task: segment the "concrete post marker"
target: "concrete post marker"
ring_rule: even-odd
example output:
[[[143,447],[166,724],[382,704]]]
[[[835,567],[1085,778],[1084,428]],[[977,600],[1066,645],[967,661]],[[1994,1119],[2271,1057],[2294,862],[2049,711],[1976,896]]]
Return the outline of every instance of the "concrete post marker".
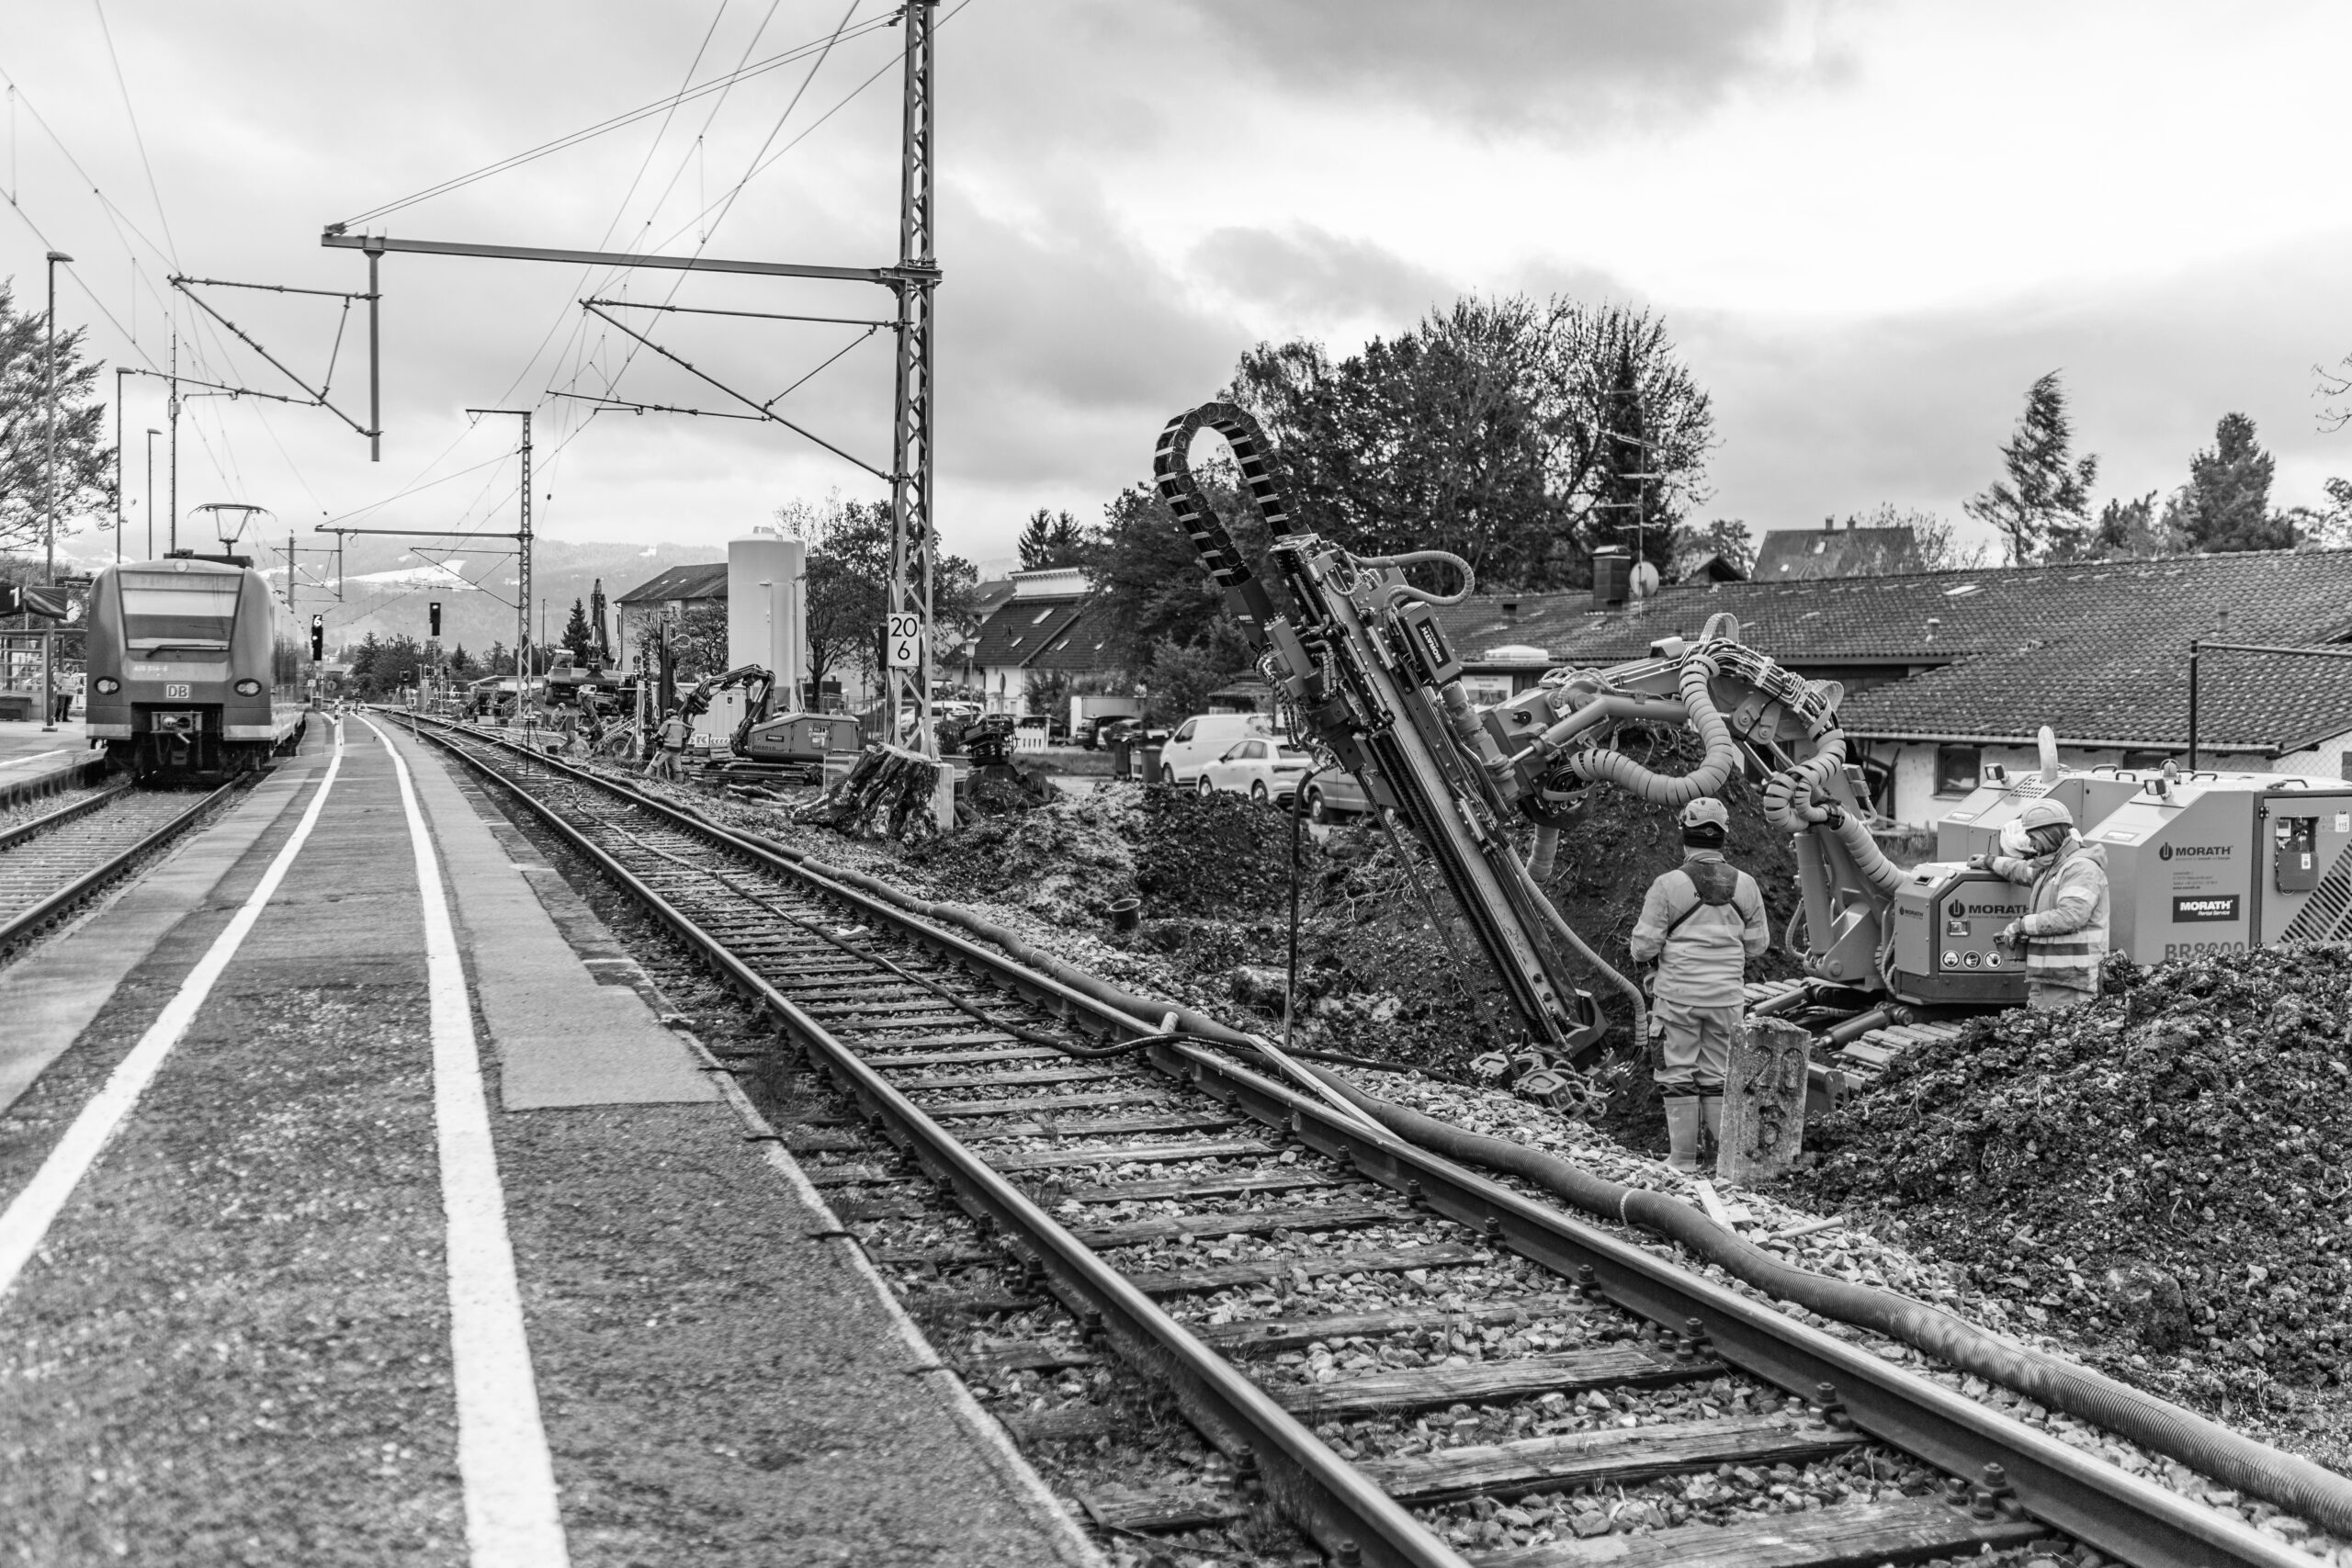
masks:
[[[1770,1017],[1749,1021],[1734,1041],[1726,1080],[1717,1164],[1717,1177],[1729,1182],[1753,1181],[1787,1171],[1801,1150],[1807,1076],[1807,1031]]]

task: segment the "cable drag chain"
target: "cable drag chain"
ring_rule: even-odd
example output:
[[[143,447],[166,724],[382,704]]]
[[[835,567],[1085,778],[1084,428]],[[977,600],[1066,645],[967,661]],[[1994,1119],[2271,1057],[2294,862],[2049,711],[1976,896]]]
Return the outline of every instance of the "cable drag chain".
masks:
[[[198,824],[245,781],[232,781],[200,795],[143,790],[124,783],[0,833],[0,954],[13,950],[71,914],[84,900],[108,886]]]
[[[2065,1539],[2131,1564],[2301,1563],[2303,1555],[1487,1177],[1338,1114],[1322,1101],[799,864],[795,857],[640,791],[470,730],[422,728],[637,899],[729,986],[778,1021],[808,1067],[854,1113],[793,1122],[785,1141],[872,1256],[934,1323],[963,1324],[957,1370],[1109,1538],[1254,1526],[1271,1508],[1342,1563],[1910,1562]],[[1140,1442],[1135,1382],[1174,1401],[1202,1449],[1139,1485],[1102,1474],[1094,1454]],[[1054,1047],[1148,1038],[1133,1055],[1077,1061]],[[1806,1502],[1804,1511],[1734,1514],[1770,1493]]]

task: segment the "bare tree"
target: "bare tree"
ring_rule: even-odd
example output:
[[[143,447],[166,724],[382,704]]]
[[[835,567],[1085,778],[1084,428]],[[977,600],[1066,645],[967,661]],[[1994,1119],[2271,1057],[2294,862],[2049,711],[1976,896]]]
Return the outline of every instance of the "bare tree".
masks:
[[[2321,429],[2331,432],[2341,431],[2352,423],[2352,354],[2347,354],[2335,367],[2313,366],[2313,371],[2319,384],[2315,395],[2330,400],[2324,404],[2319,418]]]

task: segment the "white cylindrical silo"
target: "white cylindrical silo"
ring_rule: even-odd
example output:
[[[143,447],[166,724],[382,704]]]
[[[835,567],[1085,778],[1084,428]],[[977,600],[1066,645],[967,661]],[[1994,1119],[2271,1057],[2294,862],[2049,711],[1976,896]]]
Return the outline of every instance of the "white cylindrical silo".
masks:
[[[778,681],[774,704],[776,712],[790,711],[800,706],[800,684],[805,672],[805,544],[766,525],[755,525],[750,535],[729,543],[729,654],[730,665],[759,664],[774,671]]]

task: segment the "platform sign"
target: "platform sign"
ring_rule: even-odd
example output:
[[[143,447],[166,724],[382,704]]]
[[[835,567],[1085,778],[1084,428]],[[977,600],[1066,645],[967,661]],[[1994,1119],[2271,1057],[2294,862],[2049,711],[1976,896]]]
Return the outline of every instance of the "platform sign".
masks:
[[[910,670],[920,668],[921,616],[912,613],[892,613],[887,616],[886,636],[886,667],[894,670]]]

